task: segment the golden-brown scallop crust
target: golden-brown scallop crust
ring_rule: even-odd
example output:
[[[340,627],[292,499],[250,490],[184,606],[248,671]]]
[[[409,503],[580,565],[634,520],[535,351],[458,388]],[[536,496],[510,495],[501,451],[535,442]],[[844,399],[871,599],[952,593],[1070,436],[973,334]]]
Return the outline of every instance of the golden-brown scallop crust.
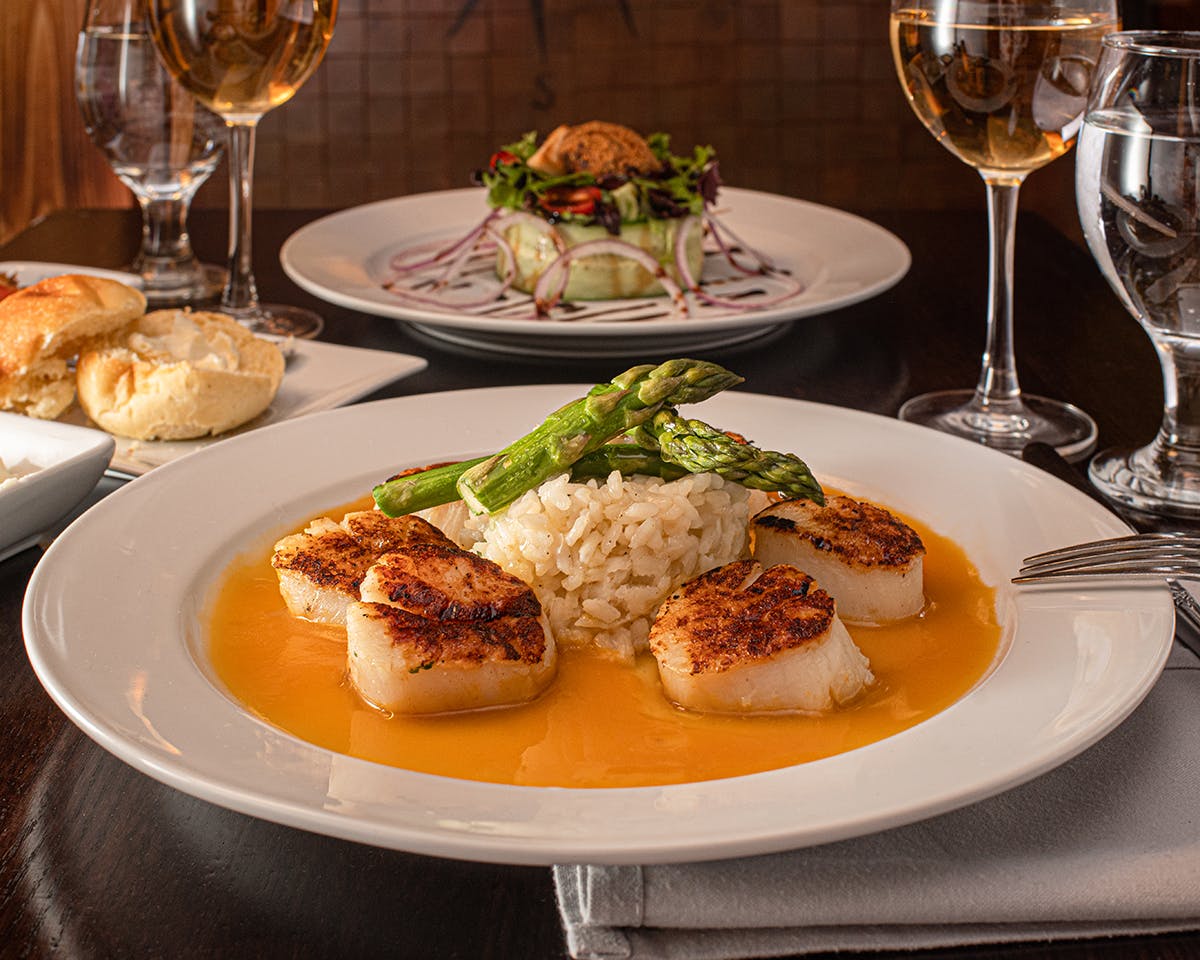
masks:
[[[405,647],[411,661],[419,661],[423,667],[446,663],[518,662],[526,664],[538,664],[544,659],[546,648],[546,635],[541,618],[526,616],[505,616],[489,621],[467,620],[434,620],[387,603],[363,602],[352,607],[356,615],[373,620],[386,631],[393,645]]]
[[[417,542],[436,542],[454,546],[441,531],[420,517],[410,516],[390,518],[377,511],[358,511],[346,515],[341,523],[317,534],[302,533],[283,538],[276,544],[271,563],[276,570],[289,571],[303,576],[315,586],[334,589],[357,601],[365,572],[385,553],[398,550]]]
[[[665,601],[651,630],[648,642],[657,655],[667,644],[683,644],[693,674],[726,670],[750,660],[760,660],[826,637],[835,619],[835,601],[816,585],[811,577],[794,567],[782,564],[764,570],[755,560],[741,560],[716,568],[688,582]]]
[[[757,529],[768,529],[791,534],[812,544],[814,548],[837,555],[852,566],[906,568],[925,553],[924,545],[916,531],[888,511],[874,504],[844,496],[830,496],[823,506],[804,500],[787,500],[768,507],[753,518],[751,526],[752,537]]]

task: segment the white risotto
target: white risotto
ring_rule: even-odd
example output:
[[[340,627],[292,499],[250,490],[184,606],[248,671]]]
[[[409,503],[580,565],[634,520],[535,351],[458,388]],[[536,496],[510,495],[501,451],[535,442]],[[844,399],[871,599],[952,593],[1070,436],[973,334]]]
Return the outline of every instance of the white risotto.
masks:
[[[713,474],[690,475],[671,482],[641,476],[626,478],[614,471],[605,482],[572,483],[566,474],[546,482],[495,515],[468,516],[461,502],[424,513],[462,546],[492,560],[532,586],[549,617],[556,642],[563,645],[597,645],[629,658],[646,649],[648,633],[659,605],[678,585],[712,568],[742,557],[746,553],[750,492]]]

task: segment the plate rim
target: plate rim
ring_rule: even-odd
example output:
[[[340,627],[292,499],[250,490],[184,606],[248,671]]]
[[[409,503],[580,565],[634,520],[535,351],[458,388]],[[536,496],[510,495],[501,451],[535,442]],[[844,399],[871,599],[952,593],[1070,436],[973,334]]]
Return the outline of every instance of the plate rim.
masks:
[[[65,274],[80,274],[115,280],[140,290],[145,286],[142,277],[127,270],[112,268],[104,268],[81,264],[73,264],[50,261],[24,260],[0,260],[0,272],[14,271],[18,273],[32,268],[38,272],[51,271],[47,276],[53,276]]]
[[[814,304],[801,301],[759,311],[727,312],[684,320],[677,318],[631,322],[602,321],[574,324],[427,310],[397,301],[371,300],[321,282],[298,262],[298,253],[322,234],[343,223],[367,219],[382,211],[393,211],[396,221],[403,222],[403,208],[432,203],[456,204],[477,203],[482,215],[484,187],[467,187],[405,195],[370,202],[330,213],[298,228],[282,244],[278,258],[286,275],[305,291],[334,305],[396,320],[455,329],[461,338],[476,330],[492,339],[504,336],[546,339],[548,335],[586,344],[589,339],[619,336],[637,338],[656,336],[673,336],[685,342],[694,333],[709,336],[718,331],[774,325],[839,310],[882,294],[900,282],[912,267],[911,249],[897,235],[864,216],[810,200],[746,188],[722,186],[722,203],[736,204],[726,218],[737,224],[736,202],[765,203],[793,212],[804,211],[860,232],[863,237],[886,248],[894,262],[864,287]],[[401,244],[376,244],[370,255],[379,256],[382,251]],[[485,350],[488,342],[481,338],[477,345]],[[464,220],[464,231],[475,224]],[[365,259],[367,252],[354,251]]]
[[[969,787],[940,797],[831,823],[817,835],[780,827],[751,829],[724,837],[640,837],[617,848],[601,849],[587,835],[542,833],[516,821],[460,826],[435,831],[424,825],[378,823],[378,811],[357,816],[352,808],[302,804],[198,776],[167,754],[156,754],[123,736],[110,721],[92,715],[81,697],[54,674],[53,638],[46,636],[47,612],[53,617],[52,583],[61,553],[68,556],[85,525],[85,516],[53,544],[31,578],[23,613],[27,653],[39,678],[59,707],[94,740],[135,768],[186,793],[258,817],[332,836],[418,853],[492,862],[535,864],[582,862],[625,863],[679,861],[771,852],[873,832],[954,809],[1031,779],[1087,748],[1124,720],[1155,683],[1172,645],[1172,603],[1166,587],[1117,590],[1117,600],[1138,597],[1151,625],[1163,630],[1156,644],[1142,655],[1143,674],[1125,692],[1119,710],[1106,709],[1104,722],[1080,731],[1014,776],[1010,770],[975,779]],[[365,772],[374,783],[418,784],[431,795],[492,800],[505,793],[521,804],[552,807],[578,801],[584,810],[607,804],[589,804],[585,796],[615,798],[610,806],[628,802],[637,806],[709,803],[709,794],[743,796],[760,785],[795,777],[796,770],[836,771],[848,755],[871,763],[898,741],[963,707],[973,693],[928,721],[887,739],[826,760],[742,777],[665,787],[574,789],[501,786],[402,771],[338,755],[264,726],[267,740],[289,742],[303,755],[334,762],[356,776]],[[285,431],[302,436],[338,420],[352,421],[401,412],[406,405],[424,405],[454,397],[472,401],[501,394],[544,410],[554,397],[576,392],[585,384],[478,388],[395,398],[330,411],[268,427],[160,468],[146,478],[116,491],[92,511],[124,509],[127,500],[150,497],[149,489],[170,484],[204,457],[211,461],[236,457],[239,447],[282,441]],[[738,404],[778,404],[794,412],[818,413],[899,430],[966,458],[981,456],[1059,492],[1092,522],[1116,530],[1124,523],[1080,492],[1026,464],[957,439],[866,412],[767,395],[740,393],[732,397]],[[1004,668],[1004,663],[977,689],[985,689]]]

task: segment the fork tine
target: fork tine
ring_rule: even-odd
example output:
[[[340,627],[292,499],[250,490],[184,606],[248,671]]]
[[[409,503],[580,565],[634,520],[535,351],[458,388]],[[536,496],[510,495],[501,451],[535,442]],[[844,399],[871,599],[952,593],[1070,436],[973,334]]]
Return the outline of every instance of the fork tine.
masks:
[[[1163,549],[1172,547],[1185,548],[1200,548],[1200,536],[1181,533],[1166,532],[1158,533],[1138,534],[1072,545],[1032,555],[1024,559],[1026,564],[1077,557],[1123,549]]]
[[[1035,569],[1031,571],[1023,570],[1012,579],[1013,583],[1034,583],[1054,580],[1143,577],[1162,579],[1200,580],[1200,564],[1193,562],[1148,560],[1135,561],[1098,562],[1085,565],[1064,565],[1057,568]]]
[[[1066,567],[1083,567],[1124,562],[1155,561],[1159,562],[1176,561],[1182,563],[1190,561],[1200,568],[1200,546],[1190,547],[1171,545],[1139,545],[1130,547],[1090,553],[1059,554],[1025,563],[1020,570],[1021,574],[1053,570]]]

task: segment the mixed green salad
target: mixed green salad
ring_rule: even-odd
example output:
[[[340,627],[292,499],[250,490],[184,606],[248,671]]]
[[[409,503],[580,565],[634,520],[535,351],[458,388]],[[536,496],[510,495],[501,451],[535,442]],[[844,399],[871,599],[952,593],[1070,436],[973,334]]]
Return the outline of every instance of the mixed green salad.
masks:
[[[529,132],[515,142],[506,145],[492,155],[486,168],[476,171],[475,182],[488,188],[487,201],[492,208],[532,212],[552,223],[564,222],[582,225],[602,225],[611,235],[619,235],[622,224],[681,218],[690,214],[699,215],[716,200],[720,182],[716,152],[711,146],[696,146],[689,157],[671,153],[669,135],[657,131],[645,139],[662,168],[654,173],[609,174],[598,176],[587,170],[559,175],[545,175],[527,164],[537,149],[537,132]]]

